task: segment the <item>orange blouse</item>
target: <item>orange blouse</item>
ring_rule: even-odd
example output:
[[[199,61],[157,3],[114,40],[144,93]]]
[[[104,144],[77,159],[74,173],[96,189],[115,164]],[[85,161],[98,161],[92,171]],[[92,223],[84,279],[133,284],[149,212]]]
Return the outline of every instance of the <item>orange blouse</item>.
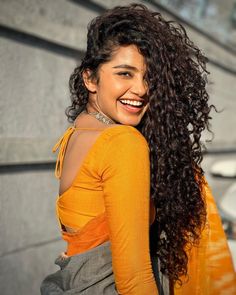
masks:
[[[110,239],[111,242],[113,272],[118,293],[124,295],[146,295],[158,294],[151,267],[149,248],[149,224],[153,222],[155,217],[155,210],[153,205],[150,201],[150,175],[149,150],[146,140],[135,128],[130,126],[121,125],[107,128],[101,132],[87,154],[70,188],[57,198],[57,213],[60,224],[73,228],[79,228],[78,232],[72,233],[62,232],[62,236],[68,243],[67,252],[68,256],[84,252]],[[174,285],[174,295],[235,295],[236,279],[231,257],[226,238],[211,190],[206,179],[201,190],[206,203],[207,211],[207,221],[198,246],[192,248],[188,253],[189,260],[188,265],[188,276],[182,278],[183,286]],[[56,168],[56,177],[60,178],[67,143],[72,133],[83,128],[70,127],[55,146],[53,151],[60,147]]]
[[[111,241],[112,262],[115,281],[118,293],[123,295],[154,295],[158,293],[151,265],[149,246],[149,225],[155,218],[153,205],[150,214],[150,174],[149,151],[148,145],[144,137],[133,126],[117,125],[103,129],[87,154],[70,188],[57,198],[57,215],[61,225],[80,229],[75,233],[69,233],[62,231],[62,236],[68,242],[67,255],[79,254],[108,240]],[[70,137],[73,132],[82,128],[69,127],[52,151],[60,147],[56,168],[56,177],[60,177],[67,144]]]

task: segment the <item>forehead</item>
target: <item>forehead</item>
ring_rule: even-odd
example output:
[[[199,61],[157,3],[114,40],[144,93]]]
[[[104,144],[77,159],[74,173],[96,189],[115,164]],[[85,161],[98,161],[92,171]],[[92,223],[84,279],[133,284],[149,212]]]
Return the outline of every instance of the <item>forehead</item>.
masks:
[[[138,49],[135,45],[129,45],[125,46],[121,46],[115,49],[113,53],[112,52],[112,56],[111,60],[103,65],[104,68],[110,68],[121,65],[128,65],[134,67],[139,71],[144,73],[146,70],[146,64],[145,59]]]

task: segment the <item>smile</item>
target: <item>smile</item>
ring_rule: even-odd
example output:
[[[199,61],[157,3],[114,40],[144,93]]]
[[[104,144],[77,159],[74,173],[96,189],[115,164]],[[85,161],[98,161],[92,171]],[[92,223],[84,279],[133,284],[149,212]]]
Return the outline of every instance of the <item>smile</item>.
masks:
[[[139,108],[143,106],[143,102],[141,101],[130,100],[124,99],[120,99],[122,100],[119,100],[122,104],[127,105],[128,105]]]

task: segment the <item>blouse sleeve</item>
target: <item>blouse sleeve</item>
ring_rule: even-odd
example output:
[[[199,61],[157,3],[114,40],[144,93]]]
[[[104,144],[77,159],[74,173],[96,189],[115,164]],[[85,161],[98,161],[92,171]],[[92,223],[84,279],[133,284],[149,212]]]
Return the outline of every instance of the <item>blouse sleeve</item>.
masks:
[[[152,270],[149,249],[149,213],[150,191],[150,174],[149,151],[147,143],[144,137],[137,131],[125,131],[112,137],[105,149],[105,154],[101,171],[104,194],[105,207],[108,223],[111,246],[113,270],[118,293],[124,295],[139,295],[143,294],[156,295],[158,293]]]

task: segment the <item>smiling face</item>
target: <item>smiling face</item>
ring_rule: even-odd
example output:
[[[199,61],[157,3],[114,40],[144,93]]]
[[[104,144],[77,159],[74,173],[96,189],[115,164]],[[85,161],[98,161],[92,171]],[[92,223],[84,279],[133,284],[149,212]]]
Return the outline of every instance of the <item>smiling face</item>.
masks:
[[[144,57],[140,53],[135,45],[129,45],[127,46],[122,46],[118,48],[113,52],[111,60],[101,65],[98,71],[98,81],[95,81],[88,78],[89,74],[88,72],[84,72],[84,81],[86,86],[89,91],[89,98],[87,108],[90,111],[98,111],[120,124],[135,126],[139,124],[148,107],[147,90],[148,92],[147,84],[144,78],[146,70],[146,66]]]

